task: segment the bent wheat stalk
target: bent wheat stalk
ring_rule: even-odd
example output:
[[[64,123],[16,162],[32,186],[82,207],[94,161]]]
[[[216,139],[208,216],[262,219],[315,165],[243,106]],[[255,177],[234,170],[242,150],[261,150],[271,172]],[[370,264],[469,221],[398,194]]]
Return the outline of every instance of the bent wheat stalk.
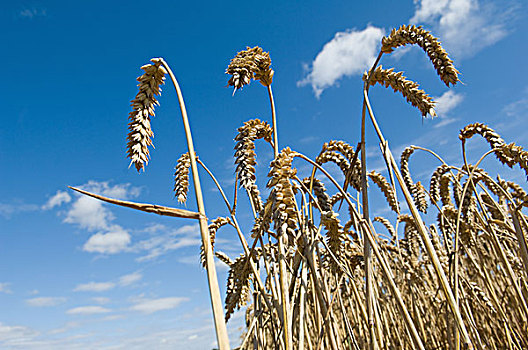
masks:
[[[202,242],[204,249],[204,255],[207,274],[209,285],[209,290],[213,313],[215,328],[219,349],[230,349],[226,325],[224,320],[222,304],[212,249],[203,199],[198,171],[194,146],[186,109],[181,90],[177,80],[166,61],[162,58],[160,58],[161,63],[168,73],[175,88],[177,95],[183,122],[191,165],[191,169],[193,177],[193,182],[198,210],[200,214],[199,223]]]
[[[399,170],[390,149],[387,148],[387,155],[402,190],[410,211],[416,223],[416,226],[424,243],[428,255],[433,265],[450,308],[462,337],[464,348],[468,349],[472,348],[472,343],[466,328],[452,290],[449,285],[449,282],[441,265],[440,261],[424,224],[416,207],[410,191],[407,187]],[[379,128],[378,124],[372,110],[368,96],[367,90],[364,90],[364,100],[368,110],[371,121],[375,128],[378,137],[381,143],[386,143],[385,139]]]

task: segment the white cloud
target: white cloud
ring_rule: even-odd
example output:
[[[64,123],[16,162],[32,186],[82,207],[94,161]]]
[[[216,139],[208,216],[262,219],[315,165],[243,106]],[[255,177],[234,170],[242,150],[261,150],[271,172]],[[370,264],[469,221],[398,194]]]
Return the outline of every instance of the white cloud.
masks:
[[[344,76],[349,76],[361,74],[366,70],[374,63],[379,45],[383,34],[383,30],[373,26],[369,26],[363,30],[351,30],[336,33],[333,39],[324,45],[323,49],[319,52],[309,68],[306,76],[302,81],[298,82],[298,86],[311,85],[316,96],[319,97],[323,90],[335,84],[338,80]]]
[[[35,211],[39,209],[39,206],[32,204],[22,204],[24,203],[16,204],[9,203],[9,204],[4,203],[0,203],[0,215],[6,218],[10,218],[12,214],[18,213],[25,212]]]
[[[49,350],[74,350],[97,349],[115,350],[120,349],[135,350],[152,349],[161,350],[184,349],[209,349],[217,347],[214,334],[214,329],[209,316],[206,317],[198,320],[183,327],[179,324],[172,327],[164,327],[157,324],[145,325],[139,329],[135,327],[104,327],[97,331],[89,331],[84,328],[84,320],[65,323],[63,327],[50,330],[44,334],[26,326],[18,325],[13,326],[0,323],[0,349]],[[105,314],[96,321],[110,321],[123,318],[122,315]],[[240,335],[238,324],[228,330],[230,338],[237,339]]]
[[[47,16],[47,10],[45,9],[38,8],[32,7],[34,8],[27,8],[20,11],[19,10],[18,16],[21,18],[32,19],[36,17],[43,17]]]
[[[0,323],[0,345],[5,342],[5,345],[11,341],[16,341],[16,340],[32,338],[38,335],[39,333],[26,327],[22,326],[10,326]]]
[[[119,284],[122,286],[127,286],[137,282],[141,280],[143,276],[142,274],[138,272],[133,272],[135,273],[128,274],[120,277],[119,280]]]
[[[85,184],[81,186],[85,190],[106,196],[119,199],[125,199],[134,198],[140,195],[141,189],[137,187],[132,186],[128,183],[112,185],[110,185],[108,181],[97,182],[99,181],[90,180]]]
[[[77,285],[74,290],[74,291],[78,291],[99,292],[106,291],[114,288],[115,287],[115,283],[111,282],[89,282],[89,283]]]
[[[138,258],[137,261],[142,262],[151,260],[170,251],[190,246],[198,246],[201,244],[201,240],[198,225],[185,225],[166,234],[159,235],[139,242],[135,244],[132,250],[141,252],[146,250],[147,254]]]
[[[453,123],[457,121],[457,119],[455,118],[442,118],[441,121],[435,123],[433,127],[434,128],[440,128]]]
[[[138,302],[129,309],[149,314],[160,311],[165,310],[172,309],[176,307],[183,302],[190,300],[184,297],[169,297],[165,298],[153,299],[142,300]]]
[[[119,225],[112,225],[107,233],[97,233],[91,236],[88,240],[83,246],[83,250],[89,252],[94,252],[104,254],[115,254],[127,250],[128,247],[131,241],[131,237],[129,233]]]
[[[518,100],[507,105],[503,108],[503,112],[509,117],[524,116],[528,110],[528,89],[527,89],[524,96]]]
[[[435,110],[440,117],[445,115],[460,104],[463,100],[463,96],[454,92],[453,90],[449,90],[440,96],[433,98],[436,102]]]
[[[70,309],[65,312],[68,314],[84,314],[82,315],[96,314],[107,313],[111,311],[112,310],[99,306],[81,306],[83,307],[78,307]]]
[[[49,331],[48,332],[49,335],[55,335],[64,333],[70,330],[79,327],[81,324],[79,322],[71,321],[69,322],[68,322],[62,327],[53,329]]]
[[[83,246],[83,250],[89,252],[105,254],[113,254],[128,250],[131,239],[130,234],[122,226],[112,223],[114,217],[110,210],[108,205],[104,205],[102,201],[83,195],[77,195],[75,200],[67,212],[64,222],[79,225],[80,227],[89,231],[99,231],[91,236]],[[130,186],[130,184],[123,184],[111,185],[107,182],[102,182],[91,181],[81,186],[84,190],[114,198],[125,199],[138,196],[140,192],[139,188]]]
[[[108,222],[113,219],[113,216],[107,208],[103,207],[102,202],[90,197],[84,196],[80,196],[73,204],[71,208],[68,212],[64,222],[75,224],[77,224],[82,228],[90,230],[103,229],[108,228]]]
[[[64,221],[68,223],[77,224],[82,228],[90,230],[101,230],[108,229],[114,217],[107,206],[103,206],[103,202],[87,196],[79,194],[68,212]],[[126,199],[132,197],[136,197],[140,194],[140,189],[135,187],[131,187],[130,184],[119,184],[112,186],[107,182],[103,182],[89,181],[88,183],[81,186],[81,188],[94,193],[119,199]]]
[[[2,293],[11,294],[12,292],[9,287],[10,285],[10,283],[4,282],[5,283],[0,283],[0,293]]]
[[[108,304],[110,302],[110,298],[106,297],[93,297],[92,300],[99,304]]]
[[[67,300],[63,297],[35,297],[37,298],[26,299],[26,303],[31,306],[40,307],[46,307],[55,306],[63,303]]]
[[[48,210],[61,205],[65,203],[69,203],[71,201],[71,197],[67,192],[58,190],[55,195],[50,198],[49,199],[42,207],[43,210]]]
[[[507,33],[506,25],[508,16],[512,9],[507,6],[499,8],[489,1],[480,4],[478,0],[415,0],[416,12],[410,20],[411,23],[431,25],[435,36],[438,36],[445,45],[449,52],[456,56],[471,56],[483,48],[492,45],[504,37]]]

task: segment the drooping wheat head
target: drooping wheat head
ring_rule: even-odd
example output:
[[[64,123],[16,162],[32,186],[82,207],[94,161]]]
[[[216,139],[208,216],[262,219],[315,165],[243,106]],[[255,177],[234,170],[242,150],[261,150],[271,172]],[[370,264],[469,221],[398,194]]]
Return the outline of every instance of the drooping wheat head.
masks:
[[[386,180],[384,176],[379,173],[375,171],[372,171],[367,174],[371,179],[380,189],[384,195],[390,207],[395,213],[399,213],[400,211],[398,202],[396,198],[396,194],[394,189],[390,183]]]
[[[240,51],[231,61],[225,73],[231,75],[231,77],[228,82],[228,86],[234,86],[234,93],[238,89],[242,88],[250,83],[252,79],[258,80],[265,86],[271,85],[274,72],[270,67],[271,65],[271,60],[268,52],[264,52],[260,47],[256,46],[252,48],[247,47],[246,50]]]
[[[419,88],[419,84],[410,80],[403,76],[403,72],[394,72],[394,68],[384,69],[380,66],[371,74],[369,84],[373,86],[377,83],[385,87],[391,87],[394,91],[402,94],[411,105],[419,109],[423,117],[426,117],[429,113],[433,118],[436,114],[434,109],[435,103],[432,98]],[[368,74],[366,71],[363,76],[365,83],[368,79]]]
[[[189,154],[188,152],[181,155],[177,162],[175,169],[174,178],[175,180],[174,185],[174,189],[175,196],[179,203],[185,203],[187,199],[187,195],[189,186],[189,169],[191,165]]]
[[[223,226],[227,224],[231,224],[232,225],[231,219],[226,217],[217,217],[216,219],[212,220],[208,227],[210,238],[211,244],[211,248],[214,253],[215,246],[216,232]],[[202,266],[205,268],[205,253],[204,248],[202,243],[200,250],[200,254]]]
[[[443,48],[438,38],[434,37],[431,33],[420,26],[410,25],[402,25],[400,28],[392,30],[390,34],[382,39],[382,46],[381,51],[385,53],[391,53],[395,48],[406,45],[415,44],[421,47],[428,56],[442,81],[448,86],[451,84],[454,85],[459,81],[458,76],[459,72],[457,71],[447,53]]]
[[[235,156],[236,174],[240,186],[248,190],[251,190],[255,184],[255,173],[256,157],[254,140],[262,139],[271,144],[272,130],[268,123],[261,121],[258,119],[254,119],[246,122],[238,129],[238,133],[235,137],[236,144],[234,158]]]
[[[131,161],[130,165],[134,164],[138,172],[145,167],[149,160],[149,151],[148,147],[152,145],[153,130],[151,129],[150,118],[155,115],[154,110],[155,106],[159,104],[156,98],[161,92],[161,86],[164,82],[167,72],[161,64],[161,60],[157,58],[151,59],[152,64],[148,64],[141,67],[144,71],[144,74],[137,78],[139,91],[136,96],[131,102],[133,109],[129,114],[130,123],[128,125],[129,132],[127,138],[127,156]]]
[[[278,157],[273,160],[270,165],[270,170],[268,174],[269,179],[267,187],[272,189],[274,199],[272,207],[275,229],[278,235],[286,234],[290,237],[296,237],[295,229],[297,228],[297,209],[295,197],[295,189],[292,184],[291,179],[296,175],[297,171],[295,168],[292,168],[292,162],[297,153],[288,147],[280,152]]]

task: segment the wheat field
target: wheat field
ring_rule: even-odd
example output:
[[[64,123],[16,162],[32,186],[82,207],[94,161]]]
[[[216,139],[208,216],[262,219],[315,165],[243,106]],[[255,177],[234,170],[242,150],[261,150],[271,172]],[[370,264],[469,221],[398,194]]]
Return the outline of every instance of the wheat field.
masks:
[[[250,119],[236,130],[233,160],[236,167],[234,195],[230,199],[223,188],[195,150],[180,86],[164,58],[155,58],[141,69],[145,72],[137,79],[139,91],[133,100],[127,140],[128,156],[137,171],[146,170],[153,133],[150,123],[167,75],[177,90],[188,146],[176,163],[174,191],[179,203],[186,203],[190,183],[197,198],[197,211],[116,200],[82,191],[86,194],[114,204],[149,212],[199,221],[202,240],[201,259],[207,273],[219,349],[230,349],[226,326],[235,310],[246,308],[245,329],[239,342],[238,349],[524,349],[528,346],[528,216],[522,212],[528,205],[528,195],[521,185],[481,168],[484,159],[494,157],[501,164],[528,174],[528,152],[518,145],[505,141],[491,127],[481,123],[469,124],[458,133],[462,149],[458,165],[448,164],[432,150],[410,144],[396,159],[382,132],[383,121],[377,121],[368,91],[381,85],[399,94],[425,118],[435,116],[435,101],[414,82],[393,68],[382,68],[381,59],[400,46],[416,45],[423,49],[443,83],[448,87],[459,83],[459,73],[438,39],[421,27],[403,25],[382,39],[381,50],[371,69],[363,74],[363,107],[360,140],[330,140],[322,145],[320,153],[309,156],[292,149],[280,147],[272,87],[274,74],[269,53],[257,46],[238,52],[227,67],[228,85],[237,93],[253,81],[259,82],[269,93],[271,120]],[[225,203],[225,215],[215,218],[206,216],[198,171],[213,179]],[[376,131],[379,143],[379,156],[387,163],[383,174],[367,168],[365,130],[371,127]],[[431,170],[430,183],[414,182],[409,164],[416,152],[424,152],[439,165]],[[233,226],[240,242],[240,255],[229,257],[214,242],[224,226]],[[273,150],[274,158],[269,165],[267,179],[258,179],[256,141]],[[473,163],[468,159],[465,146],[478,136],[489,144],[489,150]],[[237,202],[249,201],[253,223],[251,232],[244,232],[238,222]],[[221,301],[215,258],[229,266],[225,300]],[[378,202],[369,203],[372,193],[378,191],[386,198],[384,205],[396,216],[396,220],[369,214],[380,210]],[[339,169],[344,180],[339,182],[328,172],[331,167]],[[304,175],[297,171],[308,164],[312,170]]]

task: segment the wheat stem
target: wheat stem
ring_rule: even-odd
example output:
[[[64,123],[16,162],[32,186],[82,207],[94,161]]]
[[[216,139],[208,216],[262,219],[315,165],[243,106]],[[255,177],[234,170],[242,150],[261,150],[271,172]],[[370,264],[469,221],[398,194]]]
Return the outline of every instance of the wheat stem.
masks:
[[[416,223],[416,225],[424,243],[427,252],[436,272],[437,276],[440,281],[443,290],[458,327],[462,334],[465,348],[472,348],[472,344],[470,339],[459,309],[456,304],[452,289],[449,287],[449,283],[441,265],[440,261],[433,245],[430,239],[425,226],[415,205],[411,195],[404,181],[393,156],[389,148],[387,151],[389,158],[409,208]],[[368,110],[370,118],[376,130],[380,142],[384,143],[385,139],[376,121],[368,97],[368,92],[364,89],[364,100]]]
[[[366,232],[363,236],[366,285],[366,300],[368,320],[369,340],[369,349],[373,350],[377,349],[376,339],[374,333],[374,315],[372,289],[372,273],[371,248],[369,240],[365,238]],[[366,105],[364,101],[362,109],[361,130],[361,191],[363,218],[368,221],[369,216],[369,207],[368,196],[367,177],[366,172],[367,166],[365,125],[366,117]],[[370,70],[367,78],[365,82],[365,89],[368,90],[373,72],[381,59],[384,52],[380,51],[375,62]]]
[[[388,264],[386,264],[385,260],[378,248],[372,232],[370,226],[366,224],[367,220],[360,220],[359,214],[354,210],[355,215],[357,215],[357,219],[361,222],[361,226],[366,237],[364,240],[367,240],[373,248],[374,252],[380,263],[385,277],[388,280],[391,291],[395,296],[409,331],[415,346],[420,349],[425,349],[414,324],[407,310],[400,292],[394,281],[393,275]],[[339,192],[343,193],[345,199],[350,207],[354,208],[353,204],[342,188],[332,176],[323,168],[309,158],[297,152],[297,156],[311,164],[319,170],[332,182]],[[365,312],[365,319],[368,320],[367,310]]]
[[[191,162],[191,167],[198,211],[201,216],[199,223],[202,242],[204,249],[205,261],[211,302],[218,346],[220,350],[230,350],[229,340],[223,314],[223,310],[219,287],[209,233],[200,181],[197,167],[195,151],[185,105],[179,84],[170,67],[165,60],[161,58],[162,64],[167,71],[171,79],[176,91],[181,112],[187,142],[188,150]]]
[[[271,84],[267,86],[267,89],[270,101],[272,115],[273,137],[274,157],[276,158],[277,157],[279,153],[278,134],[278,130],[275,105]]]

